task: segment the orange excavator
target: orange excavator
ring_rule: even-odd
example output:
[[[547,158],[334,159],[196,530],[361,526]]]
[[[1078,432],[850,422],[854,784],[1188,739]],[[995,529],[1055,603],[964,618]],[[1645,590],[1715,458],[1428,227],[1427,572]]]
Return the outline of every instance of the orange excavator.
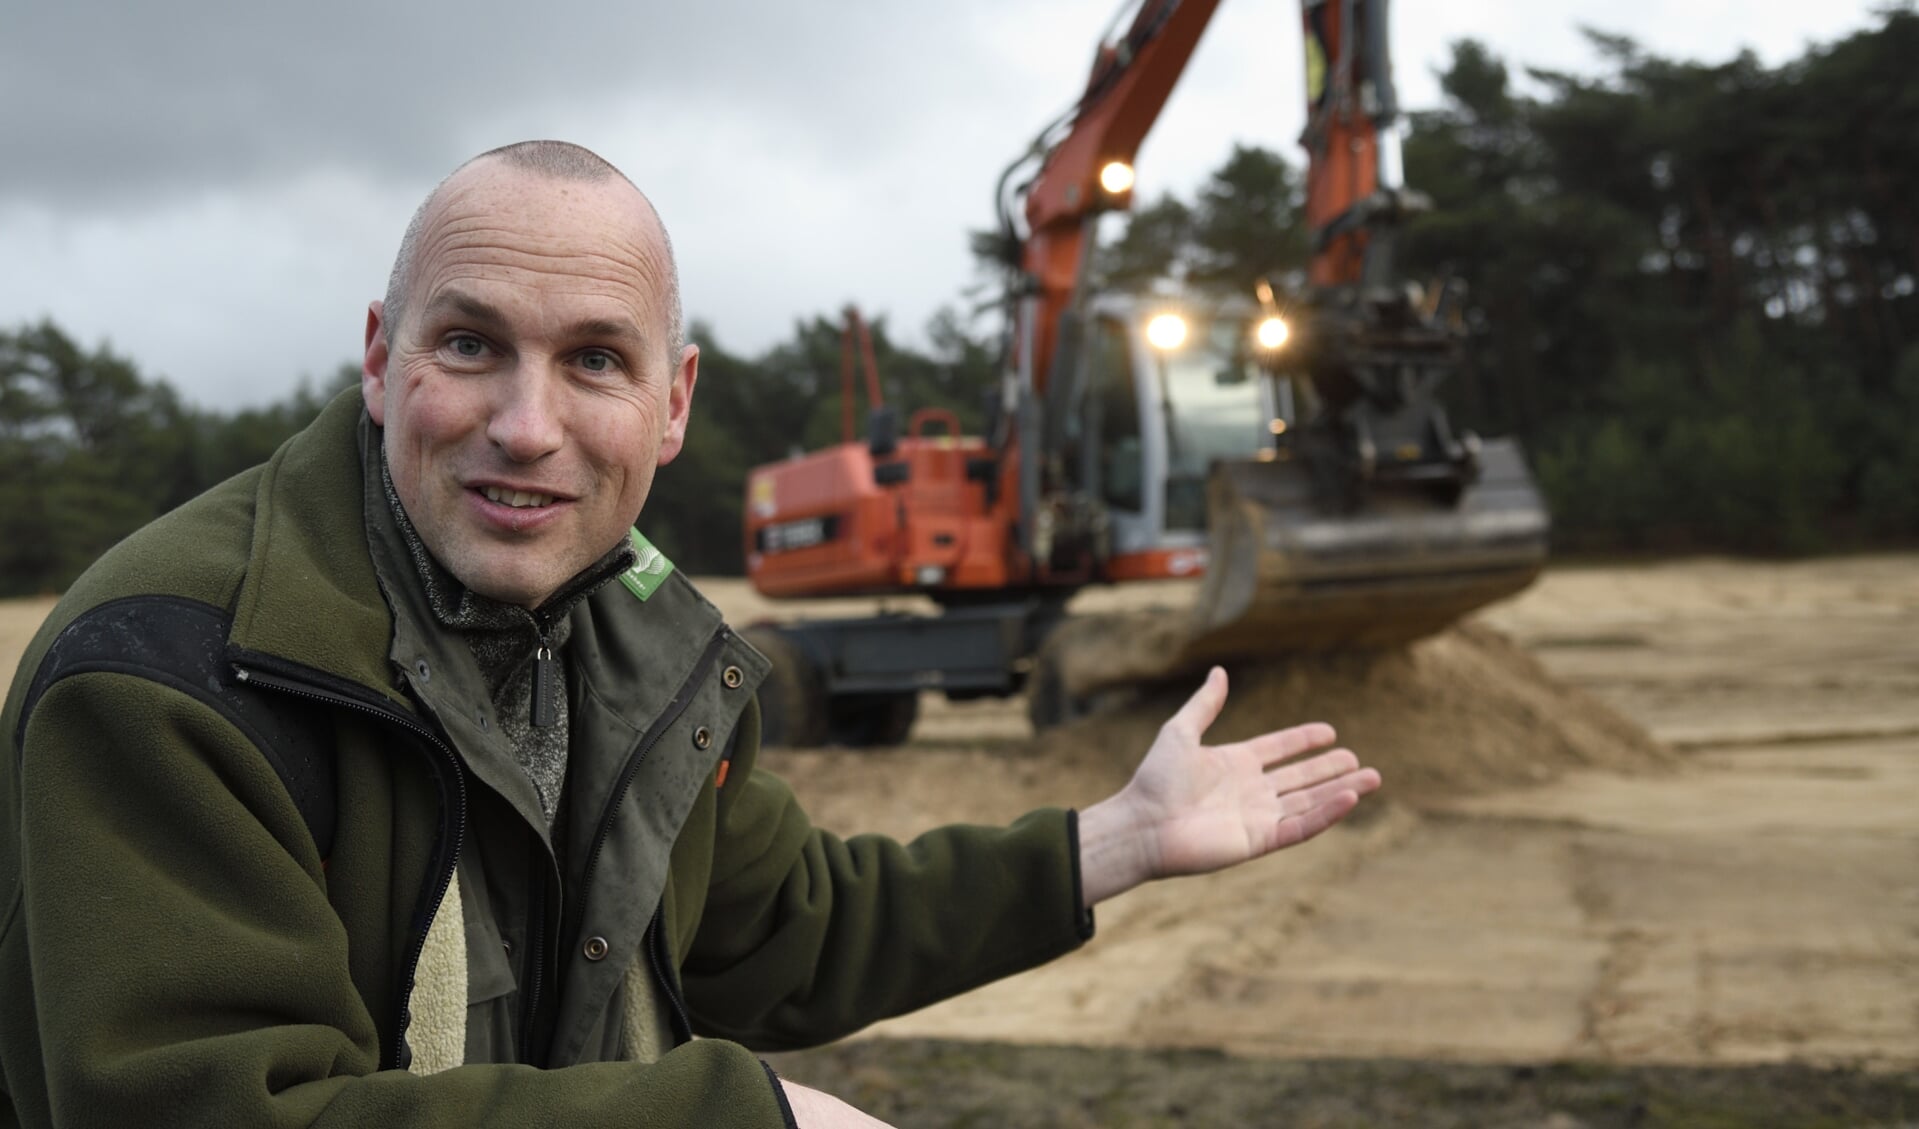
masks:
[[[1456,285],[1413,286],[1393,261],[1398,229],[1426,200],[1403,185],[1387,35],[1389,0],[1301,0],[1308,100],[1306,210],[1314,245],[1304,280],[1285,294],[1262,282],[1254,295],[1123,293],[1100,288],[1090,267],[1099,217],[1131,206],[1134,157],[1215,11],[1218,0],[1134,0],[1101,41],[1083,95],[1000,177],[998,199],[1010,278],[1004,371],[984,435],[960,435],[950,412],[920,412],[905,423],[883,405],[870,411],[866,438],[753,469],[747,482],[746,560],[754,587],[771,598],[924,594],[942,611],[758,625],[748,636],[775,661],[762,701],[769,744],[889,744],[905,739],[923,689],[957,698],[1013,694],[1049,677],[1046,640],[1065,620],[1066,601],[1085,585],[1204,575],[1192,616],[1152,672],[1168,677],[1204,664],[1333,649],[1393,647],[1430,633],[1532,581],[1545,559],[1549,519],[1516,444],[1453,429],[1436,391],[1461,358]],[[1076,712],[1058,692],[1028,696],[1035,725],[1055,724]]]

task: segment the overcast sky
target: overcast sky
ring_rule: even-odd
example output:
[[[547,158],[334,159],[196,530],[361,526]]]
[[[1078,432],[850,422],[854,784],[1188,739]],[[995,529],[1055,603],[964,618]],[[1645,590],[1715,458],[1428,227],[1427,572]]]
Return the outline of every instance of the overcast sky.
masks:
[[[405,219],[439,177],[470,154],[514,140],[545,135],[585,143],[619,165],[652,196],[676,239],[689,318],[706,321],[727,349],[753,354],[787,337],[796,319],[856,302],[914,341],[939,306],[961,302],[972,273],[964,233],[990,223],[992,186],[1002,166],[1080,90],[1093,45],[1116,0],[843,0],[821,3],[566,0],[282,3],[269,0],[0,0],[0,327],[49,316],[89,345],[104,340],[209,407],[266,402],[358,355],[366,301],[380,292]],[[1746,46],[1773,64],[1872,23],[1869,0],[1401,0],[1393,36],[1403,102],[1416,109],[1438,103],[1433,72],[1459,37],[1479,37],[1512,65],[1593,71],[1579,25],[1628,34],[1658,53],[1720,62]],[[1139,157],[1139,199],[1190,191],[1240,141],[1296,155],[1303,99],[1296,3],[1226,0]]]

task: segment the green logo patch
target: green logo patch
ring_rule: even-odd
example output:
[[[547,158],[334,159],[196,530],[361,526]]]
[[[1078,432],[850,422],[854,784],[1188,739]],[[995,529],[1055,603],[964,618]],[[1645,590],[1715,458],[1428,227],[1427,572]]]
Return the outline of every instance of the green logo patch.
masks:
[[[636,553],[636,562],[619,576],[620,582],[638,599],[646,602],[673,571],[675,565],[634,528],[629,533],[631,543]]]

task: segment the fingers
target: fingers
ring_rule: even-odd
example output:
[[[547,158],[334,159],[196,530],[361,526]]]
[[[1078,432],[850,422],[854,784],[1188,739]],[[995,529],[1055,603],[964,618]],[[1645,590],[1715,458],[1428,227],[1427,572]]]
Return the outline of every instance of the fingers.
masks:
[[[1282,819],[1310,812],[1333,802],[1342,794],[1351,793],[1356,803],[1359,798],[1376,790],[1380,784],[1380,776],[1375,769],[1356,769],[1327,778],[1309,787],[1283,792],[1278,795]]]
[[[1360,794],[1350,789],[1343,789],[1335,792],[1324,801],[1294,816],[1285,817],[1275,825],[1273,849],[1283,849],[1309,840],[1332,826],[1352,811],[1359,804]]]
[[[1312,722],[1264,734],[1226,748],[1234,754],[1243,751],[1250,752],[1263,768],[1267,769],[1306,752],[1332,745],[1336,738],[1334,727],[1321,722]]]
[[[1315,837],[1338,822],[1355,809],[1364,795],[1377,789],[1380,783],[1379,773],[1371,769],[1361,769],[1340,776],[1304,791],[1281,795],[1279,801],[1281,816],[1271,827],[1270,849],[1277,850],[1297,845]]]
[[[1210,669],[1204,682],[1166,724],[1166,728],[1175,732],[1197,744],[1222,710],[1227,698],[1227,677],[1223,667],[1215,666]]]
[[[1348,749],[1341,748],[1328,751],[1301,762],[1266,769],[1265,777],[1269,786],[1275,793],[1283,794],[1308,788],[1353,772],[1360,767],[1357,755]]]

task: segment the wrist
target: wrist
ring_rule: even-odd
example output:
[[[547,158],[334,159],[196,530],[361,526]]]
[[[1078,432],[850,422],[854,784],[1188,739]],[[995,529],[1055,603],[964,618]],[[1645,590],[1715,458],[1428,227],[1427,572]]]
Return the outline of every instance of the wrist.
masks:
[[[1084,909],[1157,877],[1158,865],[1149,823],[1122,792],[1078,812],[1078,822],[1082,903]]]

